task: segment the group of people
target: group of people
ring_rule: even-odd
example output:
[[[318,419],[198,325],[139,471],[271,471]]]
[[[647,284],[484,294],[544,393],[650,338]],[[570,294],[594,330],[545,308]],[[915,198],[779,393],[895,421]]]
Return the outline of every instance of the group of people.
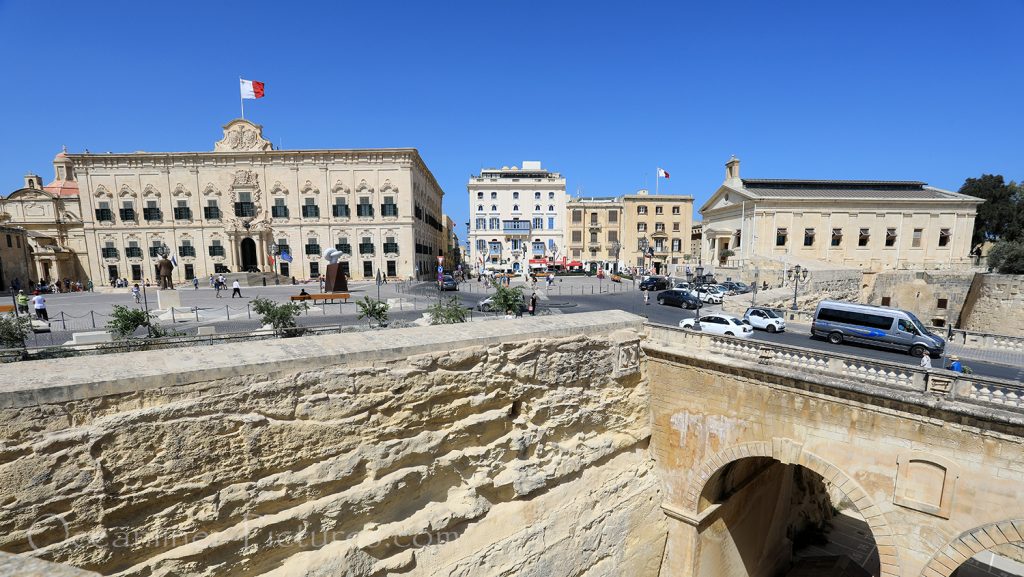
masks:
[[[68,278],[51,282],[48,280],[36,282],[30,279],[28,282],[27,287],[23,287],[20,279],[16,278],[11,282],[11,289],[15,291],[28,289],[32,294],[51,293],[63,293],[93,291],[93,284],[91,280],[87,280],[84,284],[80,281],[74,281]]]
[[[950,362],[945,368],[949,370],[962,373],[965,372],[964,367],[957,355],[950,355],[948,358]],[[929,369],[933,368],[932,360],[930,354],[924,354],[921,359],[920,365],[922,368]]]
[[[28,314],[30,304],[32,305],[37,319],[48,322],[48,314],[46,308],[46,299],[42,293],[37,292],[30,298],[25,293],[23,289],[19,289],[15,299],[19,314]]]
[[[209,280],[211,287],[215,289],[217,298],[222,298],[221,291],[226,289],[227,284],[226,279],[222,273],[216,276],[210,275]],[[239,281],[236,278],[232,283],[232,293],[231,298],[242,298],[241,289]]]

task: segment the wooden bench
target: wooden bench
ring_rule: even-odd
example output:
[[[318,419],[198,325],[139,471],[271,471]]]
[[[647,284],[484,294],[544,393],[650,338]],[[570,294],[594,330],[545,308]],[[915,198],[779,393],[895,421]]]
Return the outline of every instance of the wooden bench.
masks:
[[[297,295],[290,296],[290,301],[304,301],[311,300],[316,305],[318,301],[323,301],[325,305],[328,302],[333,302],[337,300],[341,300],[347,303],[351,296],[350,293],[321,293],[317,294]]]

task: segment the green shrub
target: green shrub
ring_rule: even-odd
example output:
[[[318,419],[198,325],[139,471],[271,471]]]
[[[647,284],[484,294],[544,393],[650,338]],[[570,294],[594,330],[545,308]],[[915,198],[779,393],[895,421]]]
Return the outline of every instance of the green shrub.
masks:
[[[506,287],[497,282],[491,282],[496,292],[491,298],[491,310],[501,313],[506,313],[510,311],[517,314],[521,309],[522,304],[524,301],[523,292],[521,287]]]
[[[0,315],[0,348],[21,348],[25,346],[25,339],[31,331],[31,319],[27,316],[23,316],[11,314]]]
[[[428,308],[428,312],[430,324],[434,325],[441,324],[452,324],[466,322],[467,315],[467,311],[459,302],[458,298],[454,297],[449,297],[446,302],[438,303],[433,305]]]
[[[388,315],[389,305],[385,302],[372,299],[368,296],[364,296],[362,301],[356,301],[360,311],[357,317],[359,319],[365,318],[376,321],[378,326],[386,326],[388,319]]]
[[[174,331],[168,331],[164,329],[154,320],[153,315],[148,311],[114,304],[110,319],[105,327],[110,330],[117,339],[128,339],[140,328],[144,327],[147,331],[146,338],[158,338],[172,335]]]
[[[989,266],[1001,274],[1024,274],[1024,242],[1018,241],[1000,241],[993,246],[987,256]]]
[[[278,303],[262,297],[258,297],[250,302],[253,310],[261,316],[261,323],[272,327],[277,335],[283,337],[293,337],[302,335],[306,330],[297,327],[296,318],[308,307],[305,302],[297,303],[293,302],[283,303]]]

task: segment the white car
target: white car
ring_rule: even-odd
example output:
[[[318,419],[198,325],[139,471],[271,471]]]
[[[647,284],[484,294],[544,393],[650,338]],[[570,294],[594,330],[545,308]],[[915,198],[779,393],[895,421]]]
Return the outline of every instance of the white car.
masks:
[[[723,314],[709,314],[701,317],[699,323],[699,330],[711,334],[730,336],[741,338],[750,338],[753,334],[753,330],[751,326],[735,316]],[[680,321],[679,326],[684,329],[697,330],[695,326],[695,319],[691,318],[687,318]]]
[[[773,333],[785,331],[786,326],[784,318],[772,309],[765,307],[749,307],[743,317],[753,328],[765,330],[770,333]]]
[[[705,285],[697,288],[693,293],[693,294],[706,303],[713,304],[721,304],[723,301],[723,295],[714,285]]]

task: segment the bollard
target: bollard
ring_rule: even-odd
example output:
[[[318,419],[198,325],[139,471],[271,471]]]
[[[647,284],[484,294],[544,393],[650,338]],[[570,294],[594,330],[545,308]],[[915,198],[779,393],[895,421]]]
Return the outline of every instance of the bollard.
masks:
[[[174,307],[172,307],[174,306],[170,307],[172,319],[172,326],[175,322],[176,323]]]
[[[61,315],[61,317],[62,329],[66,331],[66,325],[64,312],[62,310]]]
[[[225,306],[226,312],[227,320],[230,320],[230,311],[228,306],[227,305]]]
[[[91,321],[92,323],[92,328],[96,328],[94,312],[93,310],[90,310]]]
[[[196,320],[197,324],[199,321],[198,307],[197,305],[194,309]]]
[[[247,303],[247,316],[251,321],[251,311],[249,303]]]

